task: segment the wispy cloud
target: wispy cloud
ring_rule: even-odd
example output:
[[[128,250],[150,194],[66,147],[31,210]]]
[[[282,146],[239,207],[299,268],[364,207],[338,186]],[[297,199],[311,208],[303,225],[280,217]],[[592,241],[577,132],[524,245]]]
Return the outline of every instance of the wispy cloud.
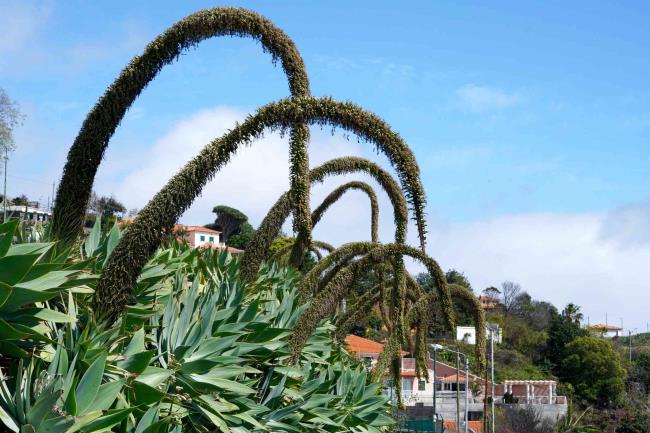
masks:
[[[511,93],[495,88],[487,86],[481,86],[470,84],[457,89],[456,94],[459,103],[461,107],[468,110],[477,112],[506,109],[518,105],[521,101],[520,95],[516,93]]]

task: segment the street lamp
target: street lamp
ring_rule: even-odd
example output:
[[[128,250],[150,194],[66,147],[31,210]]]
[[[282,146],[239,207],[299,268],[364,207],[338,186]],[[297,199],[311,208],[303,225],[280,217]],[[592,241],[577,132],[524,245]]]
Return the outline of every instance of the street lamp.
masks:
[[[468,387],[469,383],[468,379],[469,373],[469,361],[467,355],[461,352],[436,344],[432,344],[431,346],[434,352],[434,417],[435,415],[435,399],[436,385],[435,357],[437,350],[444,350],[456,354],[456,395],[457,393],[456,401],[457,405],[456,418],[456,431],[458,431],[458,427],[460,423],[460,398],[459,394],[460,392],[459,387],[460,357],[464,357],[465,369],[465,386],[464,429],[465,433],[468,433]]]
[[[433,351],[433,413],[434,423],[436,422],[436,418],[437,412],[436,413],[437,383],[437,351],[444,350],[444,346],[437,344],[431,344],[430,346]]]

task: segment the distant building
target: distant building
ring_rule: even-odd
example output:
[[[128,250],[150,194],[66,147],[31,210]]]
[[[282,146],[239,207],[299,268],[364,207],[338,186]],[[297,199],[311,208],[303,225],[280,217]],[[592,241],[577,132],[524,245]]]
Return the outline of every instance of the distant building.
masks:
[[[194,248],[208,248],[226,250],[234,254],[238,254],[244,252],[242,250],[228,246],[223,242],[221,240],[221,232],[201,226],[187,226],[179,224],[174,225],[174,231],[178,237],[188,242],[189,245]]]
[[[456,326],[456,340],[465,342],[466,344],[475,345],[476,343],[476,331],[475,327],[471,326]],[[494,342],[500,344],[502,341],[502,335],[501,328],[497,325],[492,327],[494,328],[493,332]],[[486,324],[486,337],[489,342],[489,328]]]
[[[8,218],[14,218],[22,220],[36,223],[37,222],[45,222],[49,221],[52,215],[50,211],[36,207],[32,206],[18,205],[13,205],[11,206],[7,206],[7,214]]]
[[[484,294],[478,297],[478,299],[482,308],[485,312],[489,312],[502,309],[502,305],[497,297]]]
[[[587,327],[590,333],[606,337],[618,337],[620,332],[622,334],[623,328],[618,326],[603,324],[594,324],[596,325],[591,325]]]
[[[470,373],[468,377],[469,389],[465,389],[465,376],[463,370],[458,375],[455,367],[439,360],[435,363],[436,412],[444,419],[446,431],[457,432],[455,423],[457,387],[460,394],[461,414],[465,409],[465,397],[467,393],[468,413],[468,431],[476,433],[480,432],[484,406],[485,379]],[[532,407],[543,417],[554,420],[567,413],[567,397],[557,395],[557,382],[552,380],[507,380],[501,384],[494,384],[496,404],[521,407]],[[410,417],[421,419],[425,418],[433,419],[434,365],[432,358],[428,362],[428,379],[418,378],[415,373],[415,358],[406,357],[407,353],[402,352],[401,373],[402,400]],[[345,341],[348,350],[370,366],[374,366],[383,348],[383,344],[349,334]],[[394,388],[386,381],[384,392],[394,398]],[[464,431],[464,420],[459,430]]]

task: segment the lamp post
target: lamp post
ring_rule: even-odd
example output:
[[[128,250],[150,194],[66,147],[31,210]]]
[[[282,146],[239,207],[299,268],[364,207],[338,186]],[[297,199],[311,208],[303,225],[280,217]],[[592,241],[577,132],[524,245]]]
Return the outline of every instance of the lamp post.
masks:
[[[431,345],[435,354],[437,350],[444,350],[456,354],[456,383],[457,387],[456,392],[456,431],[459,431],[458,427],[460,423],[460,395],[459,384],[460,362],[460,357],[464,357],[465,367],[465,388],[464,427],[464,432],[468,433],[468,391],[469,361],[467,355],[461,352],[439,345]],[[435,378],[434,380],[434,397],[435,395]],[[435,398],[434,403],[435,405]]]
[[[436,411],[437,405],[437,350],[444,350],[444,347],[438,344],[431,344],[431,348],[433,352],[433,405],[432,403],[433,411],[433,417],[435,429],[437,432],[437,409]]]
[[[3,147],[5,151],[4,160],[4,182],[3,205],[3,223],[7,221],[7,171],[8,151],[8,147],[6,146],[1,146]]]

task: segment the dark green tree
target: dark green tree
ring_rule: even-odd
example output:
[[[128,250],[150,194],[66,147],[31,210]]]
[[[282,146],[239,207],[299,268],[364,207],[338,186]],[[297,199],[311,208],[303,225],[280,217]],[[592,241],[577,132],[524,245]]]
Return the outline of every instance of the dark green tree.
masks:
[[[237,209],[224,205],[218,205],[213,208],[212,212],[216,214],[216,218],[212,227],[217,230],[221,231],[222,241],[227,243],[230,237],[241,232],[244,225],[248,223],[248,218],[244,213]],[[252,229],[249,224],[246,228]]]
[[[550,366],[552,370],[556,375],[561,376],[561,370],[562,362],[566,357],[565,349],[568,344],[578,337],[586,336],[587,332],[577,323],[569,317],[555,313],[551,319],[546,346],[544,350],[544,355],[547,362]]]
[[[237,234],[232,235],[228,238],[227,245],[232,247],[241,249],[245,250],[248,246],[248,245],[254,237],[256,232],[253,228],[249,223],[244,223]]]
[[[564,351],[565,356],[560,365],[559,374],[560,379],[572,385],[575,391],[576,396],[585,402],[600,407],[612,406],[618,404],[621,400],[625,390],[624,386],[626,374],[621,362],[621,358],[609,341],[599,337],[587,336],[579,336],[567,344]]]
[[[117,214],[126,212],[126,208],[123,204],[113,197],[111,195],[110,197],[102,196],[98,200],[94,206],[96,212],[104,217],[111,217]]]
[[[28,205],[28,197],[23,194],[24,195],[21,195],[12,199],[11,202],[12,205],[20,206],[24,206]]]

